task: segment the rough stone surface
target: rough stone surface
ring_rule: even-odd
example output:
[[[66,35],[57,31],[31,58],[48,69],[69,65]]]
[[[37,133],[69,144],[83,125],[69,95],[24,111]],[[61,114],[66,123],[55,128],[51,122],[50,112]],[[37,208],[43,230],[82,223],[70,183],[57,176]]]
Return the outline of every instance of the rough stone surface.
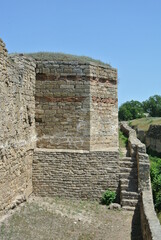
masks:
[[[150,177],[150,164],[148,156],[146,153],[146,149],[144,144],[143,144],[136,138],[136,134],[134,130],[129,127],[126,122],[122,122],[120,126],[121,130],[129,137],[128,140],[128,144],[129,152],[130,156],[132,156],[136,158],[137,162],[137,167],[138,185],[140,193],[140,199],[139,203],[140,209],[140,215],[142,234],[143,240],[160,240],[161,238],[161,227],[159,221],[157,217],[154,209],[152,193]]]
[[[104,190],[108,187],[113,189],[117,189],[119,184],[118,149],[117,90],[117,71],[109,66],[98,65],[95,63],[81,63],[77,61],[50,61],[46,60],[42,61],[32,59],[21,54],[9,57],[4,43],[0,39],[0,102],[1,106],[0,111],[0,120],[1,126],[0,133],[0,155],[1,159],[0,166],[1,179],[0,184],[0,198],[1,210],[5,208],[14,206],[18,196],[25,200],[32,192],[32,173],[35,193],[54,195],[74,196],[85,198],[99,198]],[[35,151],[33,165],[33,155],[36,139],[35,130],[37,134],[37,147],[39,147],[39,151]],[[52,152],[56,149],[61,151]]]
[[[35,136],[35,122],[34,118],[35,106],[34,94],[35,78],[35,65],[33,61],[22,56],[12,58],[8,57],[7,51],[3,42],[0,39],[0,211],[11,205],[18,195],[24,195],[26,198],[32,191],[32,165]]]
[[[45,196],[60,196],[78,198],[98,199],[107,188],[118,191],[119,183],[118,138],[118,129],[117,88],[117,71],[109,66],[103,66],[92,63],[80,63],[76,61],[36,61],[23,55],[11,56],[9,58],[4,42],[0,39],[0,153],[0,211],[9,208],[14,208],[26,199],[33,191],[36,195]],[[140,207],[143,239],[160,239],[161,234],[157,219],[153,208],[150,182],[149,167],[149,162],[145,146],[136,137],[136,132],[123,124],[121,129],[129,136],[129,157],[137,159],[137,166],[138,184],[141,195]],[[35,148],[36,137],[35,130],[37,133],[37,148]],[[125,196],[135,198],[134,193]],[[35,90],[35,79],[36,81],[36,93]],[[35,125],[35,114],[36,116],[36,128]]]
[[[35,195],[42,196],[56,196],[71,197],[85,199],[99,199],[104,191],[109,188],[116,191],[118,187],[119,177],[118,152],[96,152],[62,151],[58,152],[58,151],[42,149],[36,149],[34,154],[33,171],[33,190]]]
[[[147,133],[146,134],[145,143],[148,149],[149,148],[151,150],[152,150],[160,154],[161,154],[161,125],[150,125],[150,126]]]
[[[92,63],[90,64],[83,64],[75,62],[38,61],[36,69],[36,127],[38,135],[37,147],[41,148],[64,149],[104,150],[113,147],[118,147],[118,125],[117,90],[117,74],[116,70],[109,67],[102,66],[98,66]]]

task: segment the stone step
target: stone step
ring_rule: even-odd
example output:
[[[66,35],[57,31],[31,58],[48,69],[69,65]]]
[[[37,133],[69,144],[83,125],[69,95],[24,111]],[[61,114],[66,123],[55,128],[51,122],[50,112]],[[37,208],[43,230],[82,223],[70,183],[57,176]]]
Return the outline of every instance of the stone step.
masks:
[[[123,199],[122,198],[121,203],[122,206],[126,206],[135,207],[137,205],[138,201],[137,199]]]
[[[120,179],[137,179],[137,172],[121,172],[120,175]]]
[[[136,192],[126,191],[122,190],[121,193],[121,198],[124,199],[134,199],[138,200],[139,196],[140,195]]]
[[[133,185],[135,184],[130,184],[129,186],[125,185],[121,185],[121,191],[128,191],[133,192],[137,192],[138,186],[137,188],[137,184]]]
[[[125,162],[123,161],[133,162],[137,162],[136,159],[136,158],[127,157],[123,157],[119,159],[121,163],[122,161]]]
[[[122,206],[123,211],[124,210],[131,211],[135,211],[135,207],[129,206]]]
[[[120,173],[135,173],[133,174],[137,173],[137,168],[135,167],[131,168],[127,167],[121,167],[120,169]]]
[[[132,179],[130,180],[125,178],[121,178],[120,181],[120,185],[124,185],[129,186],[131,184],[137,185],[138,184],[138,180],[136,179]]]
[[[120,148],[120,152],[124,155],[122,156],[125,157],[127,156],[127,149],[125,148]]]
[[[121,168],[124,167],[131,168],[135,167],[136,169],[137,165],[135,162],[127,161],[120,161],[120,164],[119,164]]]

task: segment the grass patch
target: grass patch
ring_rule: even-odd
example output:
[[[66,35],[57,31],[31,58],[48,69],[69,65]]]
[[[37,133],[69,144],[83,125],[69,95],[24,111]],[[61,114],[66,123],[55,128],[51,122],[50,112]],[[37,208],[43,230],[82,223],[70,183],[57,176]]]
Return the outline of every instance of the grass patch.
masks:
[[[161,117],[148,117],[146,118],[135,119],[130,121],[129,120],[129,124],[130,126],[136,128],[134,129],[138,128],[137,129],[145,131],[145,132],[148,131],[150,125],[160,125],[161,123]]]
[[[124,156],[123,151],[122,153],[122,149],[126,148],[128,143],[128,138],[122,133],[123,132],[119,130],[119,154],[121,158]]]
[[[99,65],[102,65],[107,67],[111,67],[110,64],[105,63],[99,60],[95,59],[85,56],[80,56],[69,54],[62,53],[48,52],[39,52],[35,53],[24,53],[25,56],[32,57],[36,60],[40,60],[41,61],[45,60],[50,61],[78,61],[80,63],[88,63],[93,62]],[[14,54],[9,54],[12,56],[19,55],[16,53]]]
[[[122,148],[126,148],[128,142],[128,138],[122,133],[123,132],[119,130],[119,147]]]
[[[157,214],[158,218],[160,222],[161,225],[161,212]]]

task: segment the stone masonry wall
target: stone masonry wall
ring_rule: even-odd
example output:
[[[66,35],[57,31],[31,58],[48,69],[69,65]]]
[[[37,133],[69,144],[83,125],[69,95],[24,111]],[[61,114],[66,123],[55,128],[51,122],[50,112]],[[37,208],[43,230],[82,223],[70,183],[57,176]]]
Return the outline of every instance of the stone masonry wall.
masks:
[[[147,148],[156,152],[159,154],[161,154],[161,125],[150,125],[150,126],[146,134],[145,141],[146,146]]]
[[[90,142],[90,98],[89,94],[90,90],[90,83],[88,75],[89,71],[89,66],[85,64],[78,64],[78,62],[68,62],[45,61],[41,62],[37,62],[36,73],[36,128],[38,135],[37,147],[41,148],[64,149],[83,149],[88,150]]]
[[[152,193],[150,177],[150,164],[148,155],[146,153],[146,149],[145,144],[141,143],[139,139],[137,139],[135,130],[131,129],[125,122],[122,122],[120,126],[121,130],[125,133],[124,134],[128,136],[128,148],[130,156],[136,157],[137,159],[137,165],[138,179],[140,195],[140,212],[141,224],[142,234],[143,240],[161,240],[161,227],[158,219],[155,212],[154,207]]]
[[[90,117],[90,150],[107,150],[110,148],[118,148],[118,110],[117,87],[117,73],[116,69],[111,68],[102,66],[93,65],[90,66],[90,84],[91,104],[90,108],[91,112]]]
[[[62,149],[97,150],[107,150],[112,147],[117,148],[118,146],[118,128],[117,85],[117,71],[108,66],[99,66],[94,63],[87,64],[79,63],[74,61],[70,62],[42,61],[37,61],[36,73],[36,126],[38,137],[37,147],[42,148]]]
[[[95,152],[67,150],[63,150],[41,149],[37,148],[34,154],[33,171],[33,190],[35,195],[42,196],[47,196],[54,197],[52,196],[67,197],[85,199],[90,199],[95,200],[101,197],[102,193],[108,188],[115,190],[118,188],[119,176],[118,156],[118,152]]]
[[[35,106],[34,94],[35,78],[35,65],[33,61],[22,56],[12,57],[8,56],[4,43],[0,39],[0,210],[10,207],[12,202],[18,198],[24,199],[30,195],[32,191],[32,172],[33,150],[35,146],[35,122],[34,118]]]

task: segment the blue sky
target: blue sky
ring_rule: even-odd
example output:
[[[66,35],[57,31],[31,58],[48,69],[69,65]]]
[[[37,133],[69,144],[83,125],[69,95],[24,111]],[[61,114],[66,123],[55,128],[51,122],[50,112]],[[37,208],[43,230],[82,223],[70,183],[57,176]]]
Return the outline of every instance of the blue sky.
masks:
[[[133,100],[143,101],[156,94],[161,95],[161,4],[160,0],[61,0],[0,0],[0,6],[1,10],[0,19],[0,36],[6,44],[7,48],[9,52],[29,52],[46,51],[70,53],[77,55],[84,55],[99,59],[110,64],[114,67],[118,69],[118,91],[119,105],[126,101]]]

